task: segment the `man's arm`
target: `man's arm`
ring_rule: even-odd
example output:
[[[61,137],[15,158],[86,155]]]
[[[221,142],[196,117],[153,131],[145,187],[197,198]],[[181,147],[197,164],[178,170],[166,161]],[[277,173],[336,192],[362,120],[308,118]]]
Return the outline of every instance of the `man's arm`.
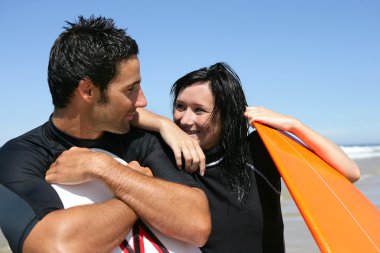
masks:
[[[0,183],[0,225],[13,251],[18,252],[108,252],[116,247],[123,239],[137,219],[136,215],[125,203],[116,199],[93,205],[81,206],[60,210],[63,206],[57,194],[51,185],[47,183],[43,177],[41,179],[38,169],[44,166],[44,158],[36,153],[18,146],[3,147],[0,153]]]
[[[39,217],[43,216],[43,212],[38,211],[38,207],[32,205],[35,199],[29,198],[27,203],[26,196],[21,193],[17,193],[0,184],[0,225],[11,247],[13,252],[108,252],[116,247],[123,239],[133,225],[137,218],[135,214],[126,204],[119,200],[115,199],[99,204],[80,206],[67,209],[52,211],[39,221]],[[40,204],[46,207],[42,210],[54,209],[58,208],[51,197],[46,198],[49,190],[54,191],[43,179],[31,179],[33,188],[26,186],[29,195],[33,195],[41,200]],[[24,185],[30,183],[23,181]]]
[[[49,214],[40,221],[36,225],[25,241],[24,246],[24,252],[51,252],[52,249],[59,252],[110,252],[118,246],[126,236],[137,219],[135,212],[123,202],[117,199],[112,199],[101,203],[74,207],[63,210],[55,211]],[[141,166],[136,162],[131,162],[129,165],[131,169],[148,176],[152,176],[151,170]],[[43,238],[43,247],[41,248],[41,240],[37,238]]]
[[[134,170],[129,168],[129,165],[123,165],[107,155],[82,148],[72,148],[61,155],[48,171],[46,178],[47,182],[65,184],[74,184],[81,183],[92,180],[100,180],[108,186],[116,197],[120,199],[133,209],[138,216],[166,235],[199,246],[203,246],[207,241],[211,228],[211,222],[207,199],[204,193],[199,189],[174,183],[144,175]]]
[[[74,253],[95,252],[110,252],[118,246],[126,236],[136,220],[136,216],[132,210],[120,200],[112,199],[102,203],[75,207],[67,209],[54,211],[45,216],[42,220],[37,223],[26,238],[23,245],[23,252],[70,252]]]

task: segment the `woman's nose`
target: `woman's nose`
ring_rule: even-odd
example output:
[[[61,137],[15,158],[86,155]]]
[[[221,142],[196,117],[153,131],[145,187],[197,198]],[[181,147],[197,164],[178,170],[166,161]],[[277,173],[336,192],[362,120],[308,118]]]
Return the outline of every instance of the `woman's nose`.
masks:
[[[194,122],[195,117],[194,117],[195,115],[191,110],[187,109],[184,113],[180,121],[181,124],[184,125],[192,125]]]

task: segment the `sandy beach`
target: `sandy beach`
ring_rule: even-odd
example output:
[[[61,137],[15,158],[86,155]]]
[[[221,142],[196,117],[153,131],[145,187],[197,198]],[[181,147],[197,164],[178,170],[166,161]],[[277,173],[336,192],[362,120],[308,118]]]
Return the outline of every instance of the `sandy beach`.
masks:
[[[9,253],[11,252],[6,240],[3,235],[4,234],[0,233],[0,253]]]
[[[283,185],[282,192],[282,209],[284,218],[286,251],[288,253],[316,253],[320,252],[315,242],[303,220],[288,191],[287,190],[285,185]],[[380,209],[380,157],[372,158],[356,160],[361,170],[361,178],[355,185],[368,199]],[[0,233],[0,253],[9,253],[11,252],[4,237]]]

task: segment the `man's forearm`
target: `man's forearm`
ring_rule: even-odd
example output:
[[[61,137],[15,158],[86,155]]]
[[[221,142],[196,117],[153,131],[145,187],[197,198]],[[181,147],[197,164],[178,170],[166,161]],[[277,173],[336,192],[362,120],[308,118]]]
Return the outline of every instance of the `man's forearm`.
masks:
[[[137,217],[130,207],[121,201],[116,199],[112,199],[103,203],[74,207],[67,209],[55,211],[49,214],[36,224],[25,240],[23,248],[23,252],[74,252],[110,252],[120,244],[127,234],[137,219]]]
[[[151,177],[149,173],[145,172],[146,168],[139,166],[137,162],[132,161],[127,165],[123,165],[110,156],[99,152],[94,152],[81,148],[73,148],[64,152],[50,168],[47,173],[46,180],[51,183],[70,184],[78,184],[93,180],[99,180],[109,187],[112,192],[116,197],[124,202],[142,219],[164,234],[171,237],[200,246],[204,244],[207,240],[211,229],[211,221],[207,199],[205,195],[201,190]]]
[[[110,187],[115,196],[123,201],[134,210],[139,217],[166,235],[201,247],[207,241],[211,228],[211,221],[207,198],[202,190],[162,180],[144,175],[131,169],[128,169],[123,165],[114,162],[111,169],[98,171],[95,176]]]

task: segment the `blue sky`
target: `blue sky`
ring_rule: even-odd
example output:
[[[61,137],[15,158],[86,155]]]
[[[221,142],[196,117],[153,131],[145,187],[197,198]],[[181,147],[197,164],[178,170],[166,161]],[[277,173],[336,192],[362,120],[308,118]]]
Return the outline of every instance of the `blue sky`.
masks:
[[[189,71],[221,61],[229,63],[240,76],[249,104],[256,106],[263,106],[281,113],[292,115],[339,144],[380,144],[380,28],[380,0],[313,0],[223,1],[212,0],[176,1],[136,1],[120,0],[104,1],[88,0],[42,1],[0,0],[0,83],[1,87],[0,112],[1,117],[0,132],[0,144],[41,124],[47,120],[53,109],[47,83],[47,67],[49,51],[56,37],[63,31],[64,21],[75,21],[78,15],[88,16],[92,14],[113,18],[119,27],[128,29],[128,33],[137,40],[140,48],[141,69],[143,78],[142,86],[148,101],[148,109],[170,117],[170,105],[169,90],[175,80]]]

